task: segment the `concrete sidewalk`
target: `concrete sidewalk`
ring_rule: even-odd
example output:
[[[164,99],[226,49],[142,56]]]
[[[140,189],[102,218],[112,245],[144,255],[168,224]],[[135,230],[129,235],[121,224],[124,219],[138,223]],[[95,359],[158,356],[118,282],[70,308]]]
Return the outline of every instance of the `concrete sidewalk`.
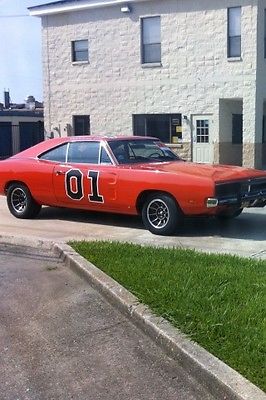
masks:
[[[66,400],[71,399],[100,400],[151,400],[210,400],[214,398],[174,361],[166,356],[160,348],[106,301],[101,295],[70,270],[48,249],[38,249],[14,244],[0,244],[0,291],[1,295],[0,310],[0,376],[1,400]]]

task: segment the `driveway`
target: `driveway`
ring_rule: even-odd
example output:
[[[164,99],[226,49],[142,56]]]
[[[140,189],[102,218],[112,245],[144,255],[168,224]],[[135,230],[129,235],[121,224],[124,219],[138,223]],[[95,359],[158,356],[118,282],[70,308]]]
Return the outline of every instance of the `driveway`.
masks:
[[[63,209],[44,207],[36,220],[20,220],[13,217],[6,208],[6,198],[0,196],[0,235],[9,235],[61,241],[67,241],[71,239],[104,240],[111,240],[128,241],[140,244],[149,244],[161,246],[178,246],[211,252],[221,252],[266,259],[266,208],[249,209],[243,212],[241,216],[226,223],[222,223],[213,218],[192,218],[185,221],[182,232],[175,236],[171,237],[156,236],[144,229],[141,220],[137,217],[95,213]]]
[[[125,317],[105,301],[103,297],[56,258],[49,250],[16,245],[5,245],[0,243],[0,288],[1,292],[0,313],[0,376],[1,400],[123,400],[164,400],[214,400],[211,396],[179,366],[177,362],[169,358],[146,336],[140,331]]]

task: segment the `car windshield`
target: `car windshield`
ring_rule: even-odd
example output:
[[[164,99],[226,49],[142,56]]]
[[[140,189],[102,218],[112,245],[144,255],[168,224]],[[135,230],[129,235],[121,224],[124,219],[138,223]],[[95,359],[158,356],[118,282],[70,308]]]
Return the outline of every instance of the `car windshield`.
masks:
[[[147,163],[154,162],[161,162],[174,161],[181,160],[178,156],[161,142],[159,140],[147,139],[138,139],[134,140],[113,140],[107,141],[113,153],[119,164]]]

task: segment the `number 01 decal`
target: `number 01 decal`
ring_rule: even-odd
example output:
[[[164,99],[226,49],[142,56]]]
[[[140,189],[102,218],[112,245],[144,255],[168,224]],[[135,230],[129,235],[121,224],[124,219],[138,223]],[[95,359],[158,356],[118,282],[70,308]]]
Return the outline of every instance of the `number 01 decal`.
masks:
[[[71,170],[70,170],[66,173],[65,186],[67,196],[69,197],[73,200],[80,200],[84,197],[83,182],[83,176],[82,172],[78,169],[73,169]]]
[[[99,175],[99,171],[88,171],[88,178],[90,179],[91,183],[91,193],[88,197],[91,202],[98,202],[103,203],[104,201],[104,200],[103,196],[99,194],[98,183]]]
[[[74,200],[79,201],[84,198],[84,174],[78,169],[72,169],[67,171],[65,181],[65,189],[67,196]],[[90,193],[88,196],[88,200],[91,202],[104,203],[104,197],[99,194],[98,182],[99,180],[99,171],[88,171],[88,174],[86,178],[88,178],[90,182]]]

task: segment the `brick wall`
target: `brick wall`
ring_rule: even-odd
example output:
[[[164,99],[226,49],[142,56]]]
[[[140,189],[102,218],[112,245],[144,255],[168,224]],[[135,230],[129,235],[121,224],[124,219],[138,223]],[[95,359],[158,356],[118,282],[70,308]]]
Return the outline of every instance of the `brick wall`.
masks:
[[[219,99],[243,99],[244,121],[244,142],[254,143],[256,124],[254,116],[256,112],[257,31],[257,1],[216,0],[186,1],[165,0],[134,4],[130,14],[121,14],[120,7],[115,6],[67,14],[60,14],[43,18],[44,99],[45,105],[45,123],[47,131],[59,125],[64,136],[66,124],[72,124],[72,114],[89,114],[91,118],[91,132],[97,134],[132,134],[132,114],[145,113],[181,113],[191,117],[195,114],[213,114],[213,123],[214,143],[219,143]],[[142,68],[140,60],[140,17],[161,14],[162,60],[162,67]],[[242,5],[242,59],[227,60],[227,7]],[[89,39],[89,63],[85,63],[73,65],[71,61],[71,40]],[[190,150],[191,123],[183,123],[184,149]]]

